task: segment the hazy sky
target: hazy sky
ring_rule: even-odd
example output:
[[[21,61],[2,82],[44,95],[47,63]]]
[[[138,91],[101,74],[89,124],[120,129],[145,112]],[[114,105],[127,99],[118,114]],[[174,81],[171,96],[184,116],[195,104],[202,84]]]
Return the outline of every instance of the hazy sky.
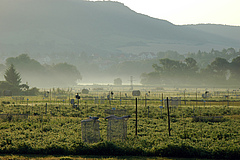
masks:
[[[240,0],[112,0],[117,1],[123,3],[130,8],[135,11],[139,13],[145,14],[156,18],[163,19],[169,21],[174,24],[180,24],[178,25],[187,24],[212,23],[214,24],[235,25],[240,26]]]

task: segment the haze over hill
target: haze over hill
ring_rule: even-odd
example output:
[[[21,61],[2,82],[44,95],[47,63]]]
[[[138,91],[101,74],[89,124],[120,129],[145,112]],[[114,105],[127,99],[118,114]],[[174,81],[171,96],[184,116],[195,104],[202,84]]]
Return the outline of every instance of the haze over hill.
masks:
[[[93,2],[77,0],[10,0],[1,0],[0,3],[0,42],[1,46],[0,53],[7,53],[9,54],[27,52],[31,54],[59,52],[85,52],[91,54],[100,54],[105,57],[110,54],[123,53],[130,53],[137,54],[144,51],[153,52],[157,52],[161,50],[177,50],[178,52],[185,53],[190,51],[209,50],[212,48],[219,49],[230,47],[239,47],[240,39],[235,33],[231,36],[228,34],[223,35],[221,30],[214,30],[217,26],[208,27],[190,26],[177,26],[166,21],[149,17],[144,15],[138,14],[127,7],[120,3],[107,1],[103,2]],[[225,30],[230,30],[231,33],[236,32],[240,33],[240,27],[233,27],[229,29],[229,26],[221,26]]]
[[[220,50],[231,47],[239,49],[240,39],[239,35],[240,31],[240,27],[236,27],[219,25],[194,25],[178,26],[164,20],[152,18],[148,16],[137,13],[120,3],[108,1],[95,2],[79,0],[0,0],[0,55],[2,56],[1,63],[4,63],[4,59],[11,56],[18,56],[19,54],[26,53],[31,57],[42,63],[50,63],[67,62],[76,65],[84,77],[85,73],[89,73],[94,70],[94,75],[97,71],[94,62],[100,59],[104,59],[124,54],[126,59],[126,55],[138,54],[144,52],[151,52],[156,53],[160,51],[173,50],[177,51],[182,54],[190,52],[205,51],[210,51],[212,48]],[[84,69],[84,65],[89,63],[83,56],[95,56],[95,60],[92,61],[91,67],[87,66]],[[104,65],[101,69],[114,63],[113,61],[103,61]]]

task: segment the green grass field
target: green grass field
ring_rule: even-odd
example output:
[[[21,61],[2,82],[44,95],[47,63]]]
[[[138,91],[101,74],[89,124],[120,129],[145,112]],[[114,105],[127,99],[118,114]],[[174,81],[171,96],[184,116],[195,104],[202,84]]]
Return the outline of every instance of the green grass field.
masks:
[[[74,94],[58,95],[52,95],[48,97],[39,96],[35,97],[28,96],[23,99],[19,97],[1,97],[0,115],[5,115],[0,118],[0,154],[22,154],[61,155],[89,155],[122,156],[136,156],[149,157],[153,156],[162,157],[194,158],[237,159],[240,155],[240,137],[239,133],[240,127],[240,98],[233,93],[229,94],[228,98],[224,97],[225,93],[220,93],[213,95],[205,100],[199,95],[197,97],[195,91],[186,93],[180,91],[152,92],[147,96],[143,95],[139,97],[137,102],[138,108],[138,120],[137,137],[135,134],[135,119],[136,97],[132,97],[128,91],[128,97],[123,96],[125,92],[114,92],[113,100],[109,101],[106,97],[107,93],[102,92],[93,93],[88,95],[81,95],[81,97],[78,108],[73,108],[70,103],[70,99],[74,98]],[[110,115],[105,112],[106,109],[127,110],[127,115],[131,115],[127,122],[127,137],[124,141],[115,139],[117,140],[107,141],[107,130],[108,120],[103,119]],[[94,116],[99,117],[99,129],[101,137],[99,142],[95,143],[84,143],[82,140],[82,134],[81,121],[86,119],[90,116]],[[181,103],[176,107],[170,105],[171,133],[169,137],[167,110],[166,103],[161,100],[168,97],[181,97]],[[23,116],[17,116],[20,114],[26,114],[27,118]],[[66,99],[61,99],[62,95]],[[158,107],[163,105],[163,109]]]

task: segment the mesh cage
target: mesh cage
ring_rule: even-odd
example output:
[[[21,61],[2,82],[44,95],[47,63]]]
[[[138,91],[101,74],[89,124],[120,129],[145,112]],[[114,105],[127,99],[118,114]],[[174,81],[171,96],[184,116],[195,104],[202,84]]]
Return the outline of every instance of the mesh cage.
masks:
[[[99,122],[98,117],[88,117],[90,118],[82,121],[81,121],[82,137],[82,141],[84,142],[91,143],[95,143],[99,141],[100,139]]]
[[[117,117],[117,116],[112,115],[107,117],[104,119],[108,119],[107,132],[107,137],[108,141],[115,141],[119,140],[124,141],[126,139],[127,135],[127,121],[130,116]]]

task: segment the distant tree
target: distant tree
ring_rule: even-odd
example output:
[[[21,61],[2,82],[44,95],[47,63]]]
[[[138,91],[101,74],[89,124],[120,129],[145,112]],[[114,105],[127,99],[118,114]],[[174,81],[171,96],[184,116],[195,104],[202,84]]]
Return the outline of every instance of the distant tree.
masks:
[[[16,57],[10,57],[6,59],[6,66],[8,67],[12,65],[18,69],[18,70],[21,74],[21,81],[24,82],[29,82],[34,85],[37,86],[56,86],[54,87],[61,86],[67,86],[75,84],[77,80],[82,79],[82,77],[80,73],[76,67],[70,64],[65,63],[61,63],[53,64],[52,65],[46,64],[42,65],[42,64],[35,60],[30,58],[27,54],[22,54]],[[22,91],[24,91],[28,90],[27,86],[23,84],[23,85],[19,86]]]
[[[162,84],[163,82],[163,80],[159,72],[153,71],[154,72],[146,73],[142,73],[140,77],[141,77],[141,79],[140,83],[142,84],[149,85]]]
[[[16,87],[15,87],[10,83],[6,81],[0,81],[0,89],[1,93],[5,90],[12,90],[10,91],[16,90]]]
[[[202,81],[206,84],[218,84],[220,85],[225,83],[229,76],[228,77],[230,67],[229,63],[226,59],[218,57],[215,60],[205,68],[200,71]]]
[[[58,73],[62,73],[71,75],[78,78],[78,79],[82,79],[80,72],[78,71],[76,67],[70,64],[64,63],[59,63],[57,64],[52,66],[52,70]]]
[[[185,83],[190,84],[194,84],[198,83],[199,76],[198,71],[199,71],[199,67],[197,65],[197,61],[193,58],[189,58],[191,57],[187,58],[184,61],[186,65],[187,66],[184,66],[183,72]]]
[[[21,74],[21,78],[22,82],[29,82],[34,85],[38,85],[47,81],[42,81],[48,74],[49,71],[42,65],[37,61],[33,59],[32,59],[26,54],[22,54],[16,57],[10,57],[6,59],[6,66],[9,67],[12,63],[16,69],[17,67],[18,72],[22,73]]]
[[[157,64],[153,64],[152,66],[154,70],[153,72],[147,73],[143,73],[141,76],[141,83],[144,84],[192,84],[196,83],[197,75],[198,68],[196,60],[192,58],[187,58],[182,62],[183,61],[172,60],[168,58],[164,58],[159,60],[159,65]]]
[[[44,68],[39,62],[35,60],[30,58],[27,54],[22,54],[16,57],[10,57],[6,59],[6,66],[10,66],[12,64],[22,73],[32,73],[30,74],[34,73],[38,72],[38,73],[44,70]]]
[[[76,67],[70,64],[64,63],[59,63],[50,67],[50,71],[51,75],[49,75],[50,80],[54,80],[55,86],[64,85],[70,85],[76,83],[77,80],[81,80],[82,78],[81,74],[80,73]]]
[[[122,79],[121,78],[118,78],[114,79],[114,85],[122,85]]]
[[[227,53],[232,54],[234,55],[236,52],[234,48],[228,48],[227,51]]]
[[[6,66],[4,64],[0,64],[0,74],[2,74],[3,75],[6,69]]]
[[[219,73],[223,73],[227,70],[229,69],[229,63],[226,59],[217,57],[210,65],[210,68],[214,69],[212,70]]]
[[[165,59],[160,59],[159,62],[160,65],[156,64],[151,65],[154,69],[154,71],[149,73],[145,73],[141,75],[142,81],[141,79],[141,83],[146,84],[157,84],[164,83],[173,84],[181,82],[179,81],[184,81],[184,78],[186,78],[186,73],[185,71],[188,65],[180,61],[172,60],[168,58],[163,58]]]
[[[5,75],[4,76],[5,80],[11,84],[16,87],[20,87],[19,86],[21,82],[21,78],[20,75],[16,70],[13,64],[11,64],[9,68],[5,71]]]
[[[185,61],[187,66],[187,70],[193,72],[199,71],[198,70],[197,61],[193,58],[186,58]]]
[[[240,82],[239,83],[240,75],[240,57],[235,57],[237,58],[234,58],[230,64],[230,69],[231,75],[230,79],[236,81],[234,82],[239,84]]]
[[[177,82],[177,83],[185,78],[185,74],[187,74],[184,72],[187,67],[188,66],[184,63],[180,61],[173,60],[166,58],[165,59],[161,59],[159,60],[160,66],[158,66],[158,69],[160,69],[161,76],[165,79],[164,81],[175,83]],[[156,70],[156,65],[155,68]]]

